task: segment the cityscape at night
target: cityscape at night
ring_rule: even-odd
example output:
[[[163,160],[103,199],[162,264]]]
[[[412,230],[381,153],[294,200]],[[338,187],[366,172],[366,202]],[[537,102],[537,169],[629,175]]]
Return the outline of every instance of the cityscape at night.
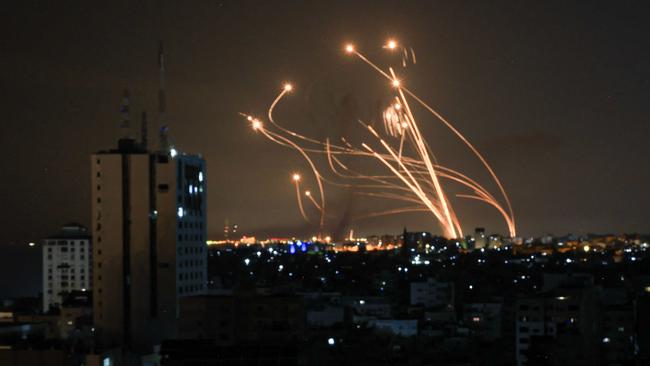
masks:
[[[214,1],[186,2],[150,0],[136,3],[29,2],[9,4],[2,13],[1,72],[4,122],[0,125],[0,154],[4,155],[1,204],[4,229],[0,235],[0,366],[382,365],[650,365],[650,151],[647,140],[650,117],[650,7],[645,2],[529,1]]]

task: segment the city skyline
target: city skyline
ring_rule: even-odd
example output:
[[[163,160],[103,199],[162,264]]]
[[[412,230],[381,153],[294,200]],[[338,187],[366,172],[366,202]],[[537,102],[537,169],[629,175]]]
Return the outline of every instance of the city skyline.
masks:
[[[5,187],[3,219],[13,223],[0,237],[0,246],[37,241],[68,221],[90,222],[90,200],[87,160],[91,152],[110,146],[119,135],[120,101],[123,89],[130,90],[133,116],[146,109],[151,115],[153,136],[160,122],[155,118],[158,81],[156,54],[160,38],[166,43],[169,131],[180,151],[203,154],[213,178],[209,186],[208,238],[221,238],[224,220],[239,224],[242,235],[310,235],[318,229],[304,224],[292,200],[295,194],[290,178],[293,171],[305,168],[299,157],[259,141],[240,121],[239,112],[263,113],[268,99],[275,95],[285,80],[290,80],[302,93],[279,112],[293,120],[308,121],[297,126],[322,137],[337,137],[347,129],[340,119],[350,107],[367,116],[380,97],[364,93],[352,84],[371,82],[372,77],[341,55],[341,48],[348,40],[372,50],[392,36],[418,51],[418,80],[406,80],[426,101],[431,102],[480,148],[493,165],[510,194],[521,235],[603,232],[650,232],[644,209],[649,202],[644,190],[650,176],[643,163],[649,159],[643,138],[647,119],[648,73],[645,69],[648,27],[635,3],[617,7],[555,3],[537,4],[405,4],[396,10],[384,3],[321,6],[295,3],[262,4],[223,2],[192,9],[172,4],[123,9],[118,5],[103,9],[83,5],[64,11],[56,7],[17,5],[7,23],[13,30],[7,42],[2,78],[6,87],[6,122],[2,124],[0,151],[7,157]],[[364,221],[352,229],[361,234],[399,233],[403,227],[440,233],[425,213]],[[506,233],[506,227],[487,210],[470,208],[465,231],[482,225],[492,232]],[[343,212],[360,204],[341,194],[334,206]],[[293,18],[288,9],[307,16]],[[270,19],[264,17],[268,12],[279,15]],[[50,34],[45,39],[39,35],[46,29]],[[457,147],[444,145],[446,151]]]
[[[182,366],[198,364],[319,365],[650,365],[650,224],[647,218],[650,151],[646,144],[650,108],[650,25],[647,4],[546,1],[359,1],[231,0],[187,3],[165,0],[136,3],[13,3],[3,11],[0,68],[4,117],[0,127],[0,156],[4,156],[0,218],[6,224],[0,235],[0,364],[10,366]]]

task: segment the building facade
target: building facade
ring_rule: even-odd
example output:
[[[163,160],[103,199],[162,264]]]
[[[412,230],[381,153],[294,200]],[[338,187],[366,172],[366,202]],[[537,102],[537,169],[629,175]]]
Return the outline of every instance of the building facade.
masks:
[[[84,291],[92,289],[92,253],[91,238],[86,227],[75,223],[64,225],[58,233],[43,240],[42,254],[43,262],[43,312],[47,312],[52,308],[59,308],[66,293],[77,290]]]
[[[442,282],[433,278],[429,278],[425,281],[419,282],[411,282],[410,287],[410,305],[422,305],[426,308],[433,308],[454,305],[454,285],[450,282]]]
[[[162,152],[151,152],[132,139],[124,138],[119,141],[117,149],[95,153],[91,159],[92,203],[92,231],[96,241],[94,259],[93,317],[102,347],[123,345],[137,351],[150,351],[152,345],[159,344],[162,339],[173,338],[176,333],[179,297],[201,294],[205,291],[207,278],[206,219],[206,196],[205,163],[201,156],[178,154],[172,149]]]

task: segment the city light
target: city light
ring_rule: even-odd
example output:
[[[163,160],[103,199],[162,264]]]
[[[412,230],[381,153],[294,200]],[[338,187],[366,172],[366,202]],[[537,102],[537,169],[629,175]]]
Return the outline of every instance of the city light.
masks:
[[[397,46],[397,42],[394,40],[389,40],[386,45],[385,47],[391,50],[397,49],[396,48]]]
[[[352,44],[348,44],[347,46],[346,44],[345,51],[348,53],[353,53],[355,50],[354,46]]]

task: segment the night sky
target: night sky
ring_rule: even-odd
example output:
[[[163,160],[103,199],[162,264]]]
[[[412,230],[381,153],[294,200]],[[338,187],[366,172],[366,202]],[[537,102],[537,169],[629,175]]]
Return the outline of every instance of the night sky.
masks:
[[[131,92],[132,119],[137,122],[142,109],[150,114],[152,140],[158,127],[155,113],[158,83],[157,57],[158,39],[164,40],[167,70],[168,121],[175,144],[182,152],[201,153],[208,163],[209,238],[221,239],[224,220],[239,224],[242,234],[265,235],[313,234],[317,228],[304,224],[297,209],[290,174],[295,170],[308,171],[298,154],[273,144],[251,130],[237,112],[263,114],[285,81],[292,81],[297,90],[278,107],[277,116],[293,129],[322,138],[353,134],[349,123],[339,118],[352,103],[362,117],[391,95],[389,87],[372,70],[341,52],[348,40],[383,66],[400,63],[380,49],[388,36],[416,50],[418,63],[402,72],[405,84],[447,116],[482,151],[498,173],[511,196],[521,235],[603,232],[650,232],[648,125],[650,113],[650,27],[646,2],[531,2],[386,1],[352,2],[267,1],[143,2],[111,1],[103,4],[26,2],[2,10],[0,52],[0,86],[2,90],[2,122],[0,126],[0,155],[2,159],[0,245],[23,245],[54,233],[61,224],[72,221],[89,224],[89,155],[95,151],[115,146],[119,133],[121,93],[125,88]],[[430,142],[440,161],[482,179],[488,178],[439,122],[422,117]],[[399,233],[403,227],[440,232],[430,214],[420,213],[360,221],[351,226],[359,234]],[[477,203],[460,203],[456,206],[466,231],[484,225],[488,232],[507,232],[496,212]],[[382,202],[353,198],[346,192],[331,193],[333,213],[361,213],[384,207]],[[339,220],[329,228],[347,226]]]

